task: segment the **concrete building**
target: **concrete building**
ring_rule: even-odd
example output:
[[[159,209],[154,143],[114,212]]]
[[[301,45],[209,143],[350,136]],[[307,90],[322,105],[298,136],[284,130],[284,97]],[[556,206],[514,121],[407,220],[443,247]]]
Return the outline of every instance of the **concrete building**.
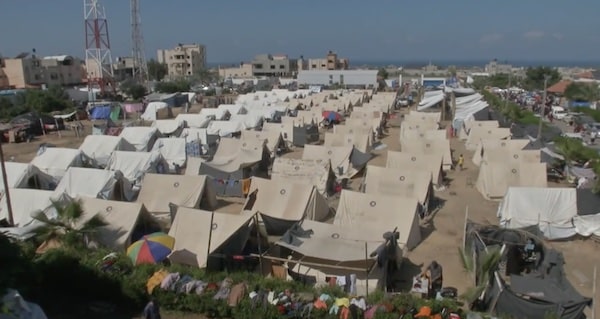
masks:
[[[253,67],[252,63],[247,63],[243,62],[236,66],[228,67],[222,68],[224,67],[219,67],[218,71],[219,73],[219,77],[223,79],[236,78],[251,78],[253,75]]]
[[[486,64],[485,68],[485,72],[491,74],[489,75],[502,74],[509,74],[513,72],[513,68],[511,64],[506,64],[498,63],[497,59],[495,59]]]
[[[277,55],[264,54],[260,55],[257,55],[252,62],[253,74],[255,76],[280,77],[291,77],[297,74],[298,68],[298,63],[296,59],[290,59],[285,55]]]
[[[330,50],[324,58],[310,58],[305,60],[302,56],[298,61],[298,70],[343,70],[348,69],[349,65],[349,60],[346,58],[339,58],[337,54]]]
[[[120,81],[133,77],[134,67],[134,61],[133,57],[118,57],[114,59],[113,68],[113,73],[115,80]]]
[[[168,76],[173,78],[176,77],[183,77],[197,75],[200,71],[206,67],[206,49],[204,45],[196,44],[178,44],[174,49],[157,50],[157,61],[160,63],[166,64],[168,69]]]
[[[0,79],[0,86],[18,89],[33,87],[38,87],[44,85],[59,85],[63,86],[81,84],[85,75],[85,71],[81,60],[68,55],[51,56],[40,58],[33,54],[23,53],[14,58],[4,58],[0,59],[1,72],[3,80]]]
[[[378,85],[377,76],[378,70],[302,70],[298,72],[297,82],[301,85],[319,85],[326,86],[337,85],[355,87],[375,87]]]

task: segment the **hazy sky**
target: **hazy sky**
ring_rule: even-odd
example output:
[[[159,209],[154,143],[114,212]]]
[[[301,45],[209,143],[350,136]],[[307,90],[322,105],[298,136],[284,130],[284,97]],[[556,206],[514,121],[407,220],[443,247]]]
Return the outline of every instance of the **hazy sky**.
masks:
[[[256,0],[140,0],[145,47],[147,58],[156,58],[156,49],[169,48],[179,43],[201,43],[207,46],[208,62],[231,62],[248,61],[259,53],[286,53],[291,56],[321,57],[330,49],[353,60],[388,61],[485,60],[489,59],[531,61],[541,60],[578,61],[600,60],[600,0],[510,0],[496,1],[474,0],[415,0],[411,1],[389,0],[298,0],[294,1]],[[11,56],[35,48],[40,55],[70,54],[84,57],[83,0],[0,0],[0,55]],[[128,0],[102,0],[109,20],[109,28],[113,57],[131,55],[129,4]]]

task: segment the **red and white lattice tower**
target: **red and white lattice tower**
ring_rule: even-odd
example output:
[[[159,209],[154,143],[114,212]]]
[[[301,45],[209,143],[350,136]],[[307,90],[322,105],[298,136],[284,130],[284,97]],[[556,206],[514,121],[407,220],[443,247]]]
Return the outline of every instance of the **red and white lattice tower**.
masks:
[[[84,0],[85,39],[86,43],[85,52],[88,86],[89,90],[96,89],[100,89],[101,94],[111,94],[115,92],[115,88],[112,64],[112,58],[109,39],[108,24],[104,8],[101,4],[99,0]]]

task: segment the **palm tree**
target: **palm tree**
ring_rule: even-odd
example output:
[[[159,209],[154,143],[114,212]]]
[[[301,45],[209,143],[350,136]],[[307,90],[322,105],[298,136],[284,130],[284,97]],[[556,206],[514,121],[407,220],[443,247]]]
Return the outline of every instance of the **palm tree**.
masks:
[[[483,252],[478,256],[476,261],[473,255],[471,254],[472,250],[467,246],[465,249],[459,248],[459,255],[465,271],[476,278],[475,282],[475,286],[470,288],[459,297],[471,304],[480,297],[487,287],[491,277],[498,268],[502,255],[499,248],[491,248]]]
[[[75,245],[91,240],[93,236],[97,231],[99,227],[108,225],[101,216],[97,214],[85,221],[82,221],[85,213],[80,200],[70,200],[66,201],[52,201],[52,207],[56,213],[56,217],[51,219],[42,211],[39,211],[32,217],[44,225],[36,229],[36,237],[43,241],[44,243],[57,242],[60,244]]]

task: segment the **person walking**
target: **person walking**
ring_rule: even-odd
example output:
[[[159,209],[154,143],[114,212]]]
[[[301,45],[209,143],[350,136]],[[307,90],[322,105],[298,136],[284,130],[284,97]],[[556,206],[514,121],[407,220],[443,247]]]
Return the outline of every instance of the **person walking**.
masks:
[[[152,298],[147,304],[144,309],[143,314],[143,318],[146,319],[161,319],[160,311],[159,306],[156,300],[157,299]]]
[[[460,154],[459,158],[458,159],[458,163],[457,163],[459,168],[462,172],[464,164],[464,158],[463,154]]]

